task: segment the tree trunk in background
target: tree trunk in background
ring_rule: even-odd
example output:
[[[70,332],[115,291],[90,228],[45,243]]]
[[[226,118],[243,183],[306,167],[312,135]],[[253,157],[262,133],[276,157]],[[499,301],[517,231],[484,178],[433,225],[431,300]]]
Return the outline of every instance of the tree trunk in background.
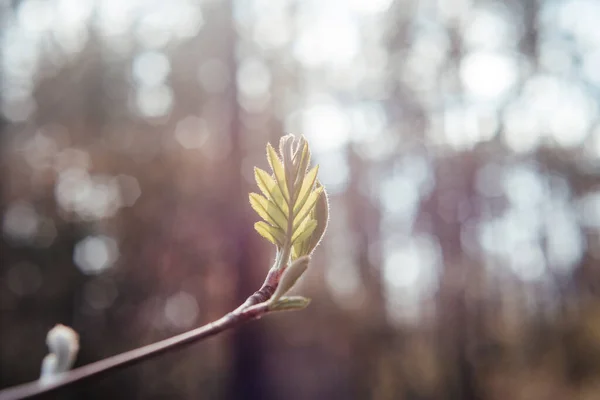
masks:
[[[469,273],[469,265],[461,249],[461,223],[459,217],[459,208],[462,202],[468,201],[474,197],[473,178],[475,167],[469,158],[459,157],[452,159],[440,160],[436,175],[436,182],[452,182],[452,187],[437,186],[425,207],[432,219],[432,231],[437,232],[441,248],[443,262],[437,298],[438,344],[443,366],[443,390],[449,400],[474,400],[479,399],[475,385],[476,380],[475,372],[468,355],[471,329],[471,315],[468,308],[466,293]],[[454,171],[455,179],[449,180],[443,178],[444,171]],[[453,193],[461,193],[463,197],[453,196]]]
[[[352,245],[355,249],[356,262],[359,269],[359,274],[365,293],[366,303],[362,311],[364,316],[363,326],[358,329],[360,333],[356,340],[354,364],[357,368],[354,379],[356,390],[356,398],[382,399],[387,398],[392,393],[380,393],[376,390],[382,387],[382,368],[387,362],[386,356],[390,351],[391,330],[387,322],[385,296],[382,282],[380,265],[374,265],[368,254],[374,250],[368,248],[379,242],[380,230],[380,211],[364,193],[361,187],[369,182],[367,174],[369,166],[351,147],[348,152],[350,171],[350,181],[346,195],[347,209],[351,230],[354,236]]]
[[[0,4],[0,40],[4,40],[4,29],[8,16],[11,11],[9,5],[5,2]],[[4,144],[7,139],[6,129],[8,125],[3,113],[0,113],[0,151],[4,150]],[[5,83],[5,80],[3,67],[4,65],[2,57],[2,52],[0,52],[0,87],[4,87]],[[3,185],[0,185],[0,196],[4,190]],[[6,159],[4,157],[0,157],[0,160]],[[3,179],[0,179],[0,182],[3,182]],[[0,165],[1,169],[4,165]],[[5,210],[0,210],[1,213]]]
[[[224,158],[225,167],[232,175],[231,180],[233,184],[229,191],[230,197],[229,231],[238,250],[231,260],[233,270],[232,275],[237,277],[235,304],[240,304],[251,294],[260,287],[261,281],[256,279],[255,271],[267,271],[268,266],[259,265],[261,261],[252,250],[253,223],[244,210],[248,193],[247,186],[241,174],[242,159],[245,155],[242,145],[243,128],[240,119],[240,108],[238,102],[236,77],[238,65],[236,57],[237,36],[234,17],[235,0],[229,0],[226,4],[225,20],[223,26],[226,27],[224,33],[228,39],[228,63],[231,74],[227,103],[230,110],[229,134],[231,141],[231,149],[230,156]],[[248,324],[235,331],[232,338],[232,364],[230,385],[227,389],[229,399],[268,400],[263,363],[266,348],[262,334],[264,327],[260,324]]]

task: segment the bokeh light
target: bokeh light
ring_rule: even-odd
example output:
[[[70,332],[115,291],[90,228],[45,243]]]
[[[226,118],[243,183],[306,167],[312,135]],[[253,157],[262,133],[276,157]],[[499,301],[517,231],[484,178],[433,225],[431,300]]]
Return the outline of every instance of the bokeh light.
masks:
[[[330,201],[329,229],[297,291],[313,299],[305,312],[255,322],[254,326],[127,372],[102,386],[85,386],[75,395],[90,398],[202,398],[495,399],[596,398],[599,384],[600,190],[600,2],[593,0],[443,0],[305,0],[22,0],[0,3],[0,177],[0,388],[36,378],[46,331],[57,322],[74,326],[83,341],[80,365],[196,327],[219,317],[256,290],[273,260],[274,251],[251,230],[255,217],[247,202],[247,192],[256,191],[253,166],[268,169],[264,147],[286,133],[306,136]]]

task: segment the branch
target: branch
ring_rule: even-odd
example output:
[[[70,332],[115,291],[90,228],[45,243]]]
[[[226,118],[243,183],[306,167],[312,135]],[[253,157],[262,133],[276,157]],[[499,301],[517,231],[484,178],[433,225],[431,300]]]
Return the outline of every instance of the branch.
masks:
[[[329,208],[326,192],[317,179],[318,165],[309,170],[310,152],[304,136],[297,140],[291,134],[281,138],[279,156],[270,144],[267,145],[267,158],[273,171],[273,175],[255,167],[255,178],[262,195],[251,193],[249,197],[251,205],[263,220],[254,224],[257,232],[277,246],[276,262],[269,272],[261,288],[247,299],[241,306],[214,322],[168,339],[133,350],[54,376],[50,382],[39,380],[0,391],[0,400],[15,400],[29,398],[52,392],[78,382],[149,359],[164,353],[207,338],[273,312],[306,308],[310,300],[301,296],[284,297],[306,270],[312,253],[324,234],[329,219]]]
[[[273,268],[269,272],[265,281],[261,288],[247,299],[242,306],[211,323],[173,337],[120,354],[86,365],[63,374],[51,383],[43,383],[39,380],[5,389],[0,391],[0,400],[14,400],[30,398],[50,393],[82,381],[101,376],[108,372],[117,370],[135,364],[162,354],[208,338],[229,329],[236,328],[248,321],[259,319],[263,316],[280,310],[270,309],[268,302],[278,284],[282,271]]]

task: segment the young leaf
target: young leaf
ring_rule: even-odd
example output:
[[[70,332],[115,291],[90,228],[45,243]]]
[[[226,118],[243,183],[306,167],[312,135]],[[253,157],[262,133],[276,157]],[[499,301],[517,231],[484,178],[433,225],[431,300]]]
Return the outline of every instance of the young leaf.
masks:
[[[295,151],[294,144],[294,137],[291,135],[287,135],[280,138],[279,149],[280,153],[283,164],[284,165],[285,173],[286,186],[290,195],[290,202],[293,202],[293,186],[295,178],[295,173],[294,168],[290,168],[293,164],[293,160]]]
[[[287,229],[287,219],[285,215],[271,202],[259,194],[254,193],[250,193],[250,204],[258,214],[266,221],[270,224],[278,227],[282,229]]]
[[[307,268],[310,260],[310,256],[305,256],[294,261],[284,272],[275,291],[271,297],[270,302],[275,302],[291,289],[302,275],[303,275]]]
[[[302,242],[308,238],[314,231],[317,225],[317,221],[313,219],[306,219],[294,233],[294,235],[292,238],[292,244],[299,242]]]
[[[285,173],[284,166],[279,158],[276,153],[273,147],[269,144],[267,144],[267,155],[270,166],[274,173],[276,180],[285,200],[288,202],[290,198],[286,182],[286,177]]]
[[[295,178],[294,183],[294,187],[297,188],[296,192],[298,192],[296,199],[300,198],[300,188],[305,178],[310,160],[310,154],[308,144],[302,136],[299,145],[299,149],[296,153],[292,161],[294,168],[294,172]]]
[[[309,237],[305,239],[299,238],[303,240],[296,240],[292,249],[292,260],[302,256],[311,254],[319,243],[323,236],[327,226],[329,217],[329,209],[327,193],[324,189],[319,197],[319,198],[315,207],[310,214],[310,218],[317,221],[317,226]],[[322,187],[318,181],[317,183],[317,187]]]
[[[273,311],[285,311],[300,310],[305,308],[310,304],[310,299],[300,296],[287,296],[279,299],[275,302],[269,304],[269,309]]]
[[[294,223],[293,226],[296,230],[304,220],[314,208],[316,203],[318,200],[320,195],[324,188],[320,187],[311,193],[308,197],[307,201],[297,213],[294,219]]]
[[[274,202],[277,207],[281,210],[283,214],[287,215],[288,211],[288,205],[283,196],[281,190],[274,179],[265,171],[259,168],[255,167],[255,179],[259,188],[264,195],[266,197]]]
[[[254,210],[266,221],[273,226],[277,226],[283,230],[287,230],[288,219],[278,207],[274,203],[270,201],[266,198],[258,194],[254,193],[250,193],[249,197],[250,203]]]
[[[308,144],[303,136],[296,140],[292,135],[286,135],[280,139],[278,155],[272,145],[267,143],[267,156],[273,175],[255,167],[255,178],[262,195],[254,193],[250,194],[250,204],[264,221],[264,223],[255,225],[255,229],[263,236],[284,250],[283,254],[292,255],[294,259],[310,253],[324,232],[327,216],[324,222],[316,218],[315,208],[322,199],[324,190],[317,180],[318,165],[309,170],[311,156]],[[318,233],[319,237],[315,241],[314,236]],[[281,265],[288,264],[286,259]]]
[[[263,221],[260,221],[254,224],[255,229],[260,235],[264,237],[272,243],[281,247],[284,243],[285,239],[283,231],[281,229],[272,226]]]
[[[305,203],[312,190],[314,189],[314,185],[316,178],[318,172],[319,166],[317,165],[308,172],[305,176],[304,180],[300,189],[298,195],[294,209],[294,211],[296,214]]]

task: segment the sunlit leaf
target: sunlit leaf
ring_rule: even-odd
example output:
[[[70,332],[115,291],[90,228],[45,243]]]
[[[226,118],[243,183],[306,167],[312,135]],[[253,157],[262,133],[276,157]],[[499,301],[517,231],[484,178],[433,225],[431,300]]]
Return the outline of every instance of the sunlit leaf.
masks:
[[[255,179],[259,188],[264,195],[275,203],[282,212],[286,217],[289,210],[287,202],[285,201],[282,193],[279,187],[274,179],[265,171],[259,168],[255,168]]]
[[[310,253],[316,247],[322,238],[324,234],[328,224],[329,220],[329,205],[328,196],[326,191],[321,184],[317,180],[316,187],[322,189],[321,195],[320,195],[312,214],[314,219],[317,220],[317,228],[311,237],[310,246]]]
[[[292,162],[294,167],[294,186],[296,195],[295,196],[296,200],[300,198],[300,189],[302,186],[307,174],[306,174],[310,160],[310,153],[309,149],[308,144],[303,138],[301,138],[298,151],[294,155]]]
[[[306,219],[294,233],[294,235],[292,238],[292,243],[302,242],[308,238],[314,231],[317,226],[317,221],[313,219]]]
[[[250,203],[254,210],[265,220],[270,224],[278,227],[285,231],[287,228],[288,223],[288,219],[275,204],[264,197],[256,193],[250,193],[249,197]]]
[[[282,248],[283,254],[292,255],[292,259],[309,254],[317,244],[322,236],[327,224],[327,198],[323,188],[317,180],[318,166],[309,169],[311,156],[308,144],[304,136],[296,139],[291,135],[287,135],[281,138],[279,145],[279,155],[271,144],[267,144],[267,156],[273,175],[261,169],[255,167],[255,178],[262,195],[254,193],[250,195],[250,203],[265,223],[257,226],[259,233]],[[320,203],[324,203],[325,215],[323,220],[323,212],[316,211]]]
[[[290,201],[293,201],[293,186],[295,178],[295,172],[293,167],[294,145],[295,141],[293,135],[285,135],[280,139],[279,148],[281,159],[283,163],[285,171],[285,175],[286,185],[290,194]]]
[[[293,165],[299,165],[304,164],[305,168],[308,164],[310,158],[310,154],[308,146],[308,142],[306,141],[304,137],[300,137],[297,148],[293,155],[292,160]],[[297,171],[301,171],[300,167]]]
[[[283,246],[284,240],[285,240],[283,231],[276,227],[270,225],[263,221],[258,221],[260,222],[255,223],[254,227],[257,232],[268,240],[272,243],[279,246]]]
[[[270,166],[274,173],[275,178],[282,193],[286,201],[289,202],[289,198],[290,199],[285,177],[285,172],[284,167],[281,161],[277,155],[273,147],[269,144],[267,144],[267,155]]]
[[[294,205],[294,213],[298,213],[301,207],[305,204],[307,199],[309,195],[313,189],[316,178],[318,171],[319,167],[318,165],[314,167],[306,174]]]
[[[293,222],[293,227],[295,231],[313,209],[320,195],[323,190],[322,186],[309,194],[308,198],[305,203],[296,215]]]
[[[315,207],[310,214],[310,218],[317,221],[317,226],[311,235],[306,240],[300,241],[296,241],[292,249],[292,260],[302,256],[310,254],[320,242],[328,225],[329,213],[329,207],[327,194],[324,189],[319,197],[319,198]],[[318,181],[316,182],[317,187],[322,187]]]

